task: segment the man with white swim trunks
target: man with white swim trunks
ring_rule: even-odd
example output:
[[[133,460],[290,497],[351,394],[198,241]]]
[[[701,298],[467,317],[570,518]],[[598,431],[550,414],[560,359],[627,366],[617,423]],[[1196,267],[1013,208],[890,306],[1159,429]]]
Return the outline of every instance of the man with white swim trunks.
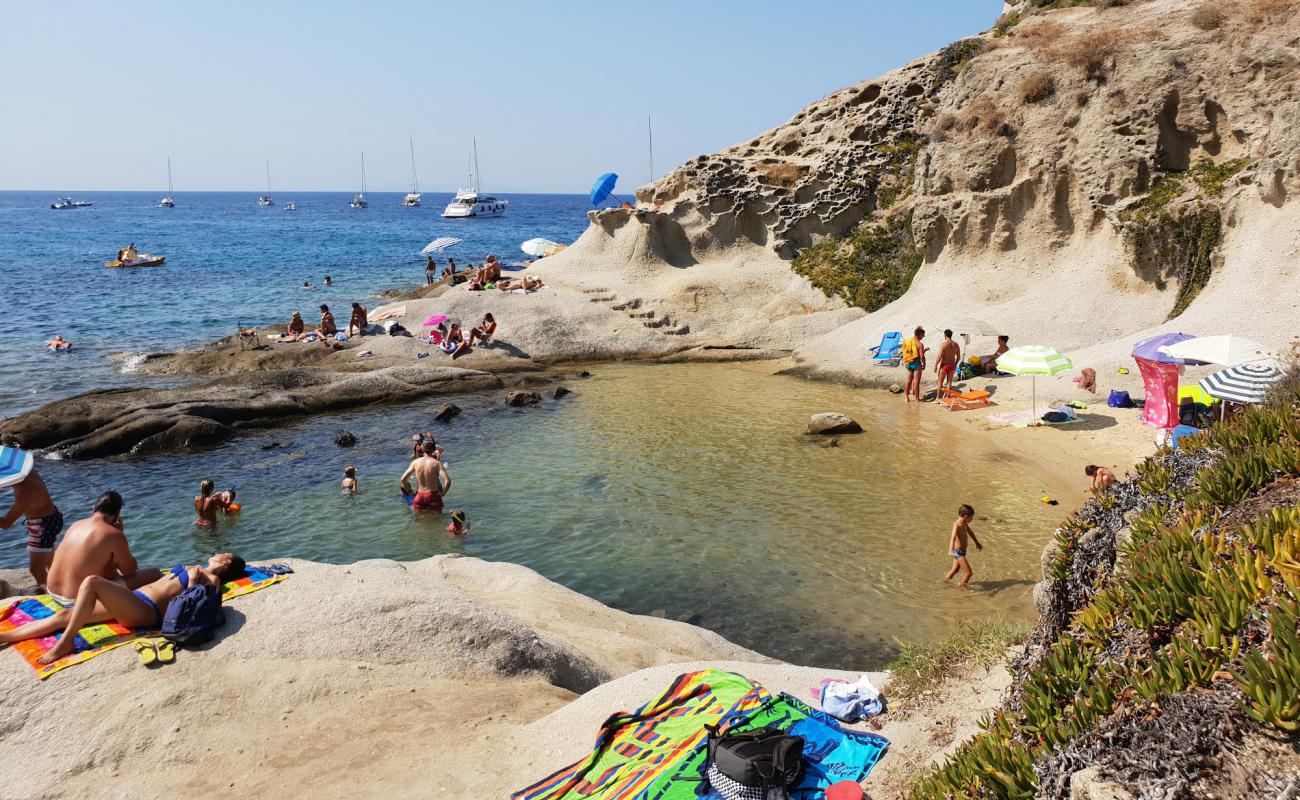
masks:
[[[122,497],[114,490],[102,494],[95,503],[92,515],[71,525],[56,553],[48,575],[47,591],[54,599],[67,607],[71,606],[85,578],[92,575],[100,576],[132,589],[154,582],[161,577],[161,571],[155,568],[139,569],[125,538],[121,513],[123,505]]]

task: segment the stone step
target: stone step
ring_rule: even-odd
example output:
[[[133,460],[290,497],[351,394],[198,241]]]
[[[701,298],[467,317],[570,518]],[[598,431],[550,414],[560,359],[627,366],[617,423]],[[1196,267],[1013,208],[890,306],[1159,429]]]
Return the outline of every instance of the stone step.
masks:
[[[663,328],[672,325],[672,323],[669,317],[665,316],[651,321],[646,321],[641,324],[648,328]]]
[[[640,298],[634,298],[613,306],[612,309],[616,311],[623,311],[636,309],[640,308],[642,302]]]
[[[685,324],[672,328],[661,330],[666,335],[672,335],[676,336],[685,335],[690,332],[689,326]]]

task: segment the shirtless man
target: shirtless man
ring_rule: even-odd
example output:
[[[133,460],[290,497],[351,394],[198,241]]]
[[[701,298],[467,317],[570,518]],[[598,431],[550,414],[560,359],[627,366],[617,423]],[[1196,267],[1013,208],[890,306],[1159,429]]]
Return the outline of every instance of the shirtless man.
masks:
[[[67,607],[71,605],[82,582],[89,576],[98,576],[132,589],[157,580],[161,574],[157,568],[140,569],[129,548],[123,529],[122,510],[123,500],[117,492],[109,491],[102,494],[95,503],[92,515],[71,525],[50,567],[47,590],[55,600]]]
[[[938,386],[940,390],[947,388],[951,390],[958,362],[960,349],[954,339],[952,330],[946,328],[943,332],[944,337],[939,347],[936,362],[936,373],[938,377]]]
[[[399,480],[403,494],[411,494],[411,488],[408,480],[411,475],[415,476],[418,490],[415,494],[412,506],[415,511],[430,510],[441,513],[443,509],[443,497],[451,489],[452,481],[444,466],[436,457],[436,444],[431,440],[425,440],[422,444],[422,457],[412,461]]]
[[[37,470],[33,468],[24,479],[12,487],[14,494],[14,505],[0,520],[0,530],[7,530],[21,516],[25,516],[28,536],[29,569],[37,584],[37,590],[41,591],[46,584],[58,536],[63,531],[64,517],[52,501],[47,488]]]
[[[199,527],[210,528],[216,527],[217,523],[216,512],[228,513],[236,494],[232,491],[214,493],[214,483],[210,480],[203,480],[200,485],[200,495],[194,498],[194,507],[196,515],[195,525]]]

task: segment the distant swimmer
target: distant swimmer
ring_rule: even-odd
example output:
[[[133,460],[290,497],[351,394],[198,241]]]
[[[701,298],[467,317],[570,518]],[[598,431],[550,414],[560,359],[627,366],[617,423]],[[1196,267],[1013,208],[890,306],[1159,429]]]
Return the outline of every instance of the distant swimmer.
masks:
[[[63,339],[62,335],[56,335],[54,339],[45,343],[46,347],[52,351],[63,351],[70,350],[73,344]]]
[[[328,287],[333,285],[331,276],[326,275],[324,278],[323,284]]]
[[[347,466],[344,471],[344,477],[340,485],[342,492],[346,494],[353,494],[358,491],[359,487],[356,475],[356,468],[352,466]]]
[[[416,490],[411,507],[416,511],[429,510],[440,513],[443,509],[443,498],[450,489],[453,482],[444,466],[435,456],[436,446],[432,440],[426,440],[422,446],[422,457],[411,462],[399,480],[403,494],[411,494],[409,479],[413,474],[416,479]]]
[[[309,290],[313,288],[311,284],[307,281],[304,281],[303,286],[302,284],[302,289],[307,290]]]
[[[450,517],[450,523],[447,529],[449,533],[455,536],[464,536],[468,531],[468,523],[464,511],[458,509],[451,512]]]

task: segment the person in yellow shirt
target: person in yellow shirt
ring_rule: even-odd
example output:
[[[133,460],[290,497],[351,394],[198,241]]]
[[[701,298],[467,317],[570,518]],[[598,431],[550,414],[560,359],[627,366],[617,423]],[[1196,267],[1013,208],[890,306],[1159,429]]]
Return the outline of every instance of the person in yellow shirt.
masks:
[[[914,332],[914,336],[904,341],[901,348],[901,359],[908,372],[905,393],[905,398],[909,403],[913,394],[919,403],[921,400],[920,389],[926,360],[925,355],[926,349],[922,343],[925,335],[924,329],[918,326]]]

